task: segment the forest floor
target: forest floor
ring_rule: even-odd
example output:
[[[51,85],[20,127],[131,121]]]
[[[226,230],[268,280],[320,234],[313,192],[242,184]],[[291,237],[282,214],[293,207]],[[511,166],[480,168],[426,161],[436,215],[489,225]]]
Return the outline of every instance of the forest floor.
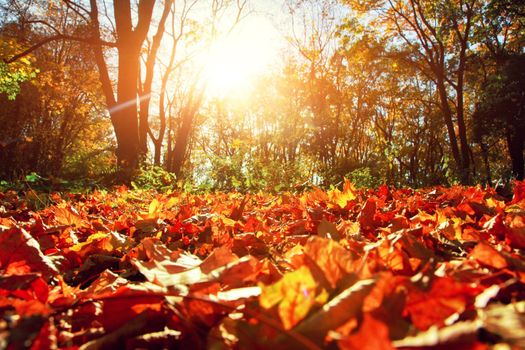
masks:
[[[515,182],[513,199],[501,198],[494,190],[477,187],[437,187],[421,190],[382,188],[358,191],[347,181],[343,190],[323,191],[317,188],[301,194],[257,194],[221,193],[197,195],[184,193],[131,190],[123,187],[86,194],[21,192],[9,191],[0,193],[0,348],[17,349],[79,348],[84,349],[127,348],[238,349],[390,349],[397,348],[496,349],[525,348],[525,182]]]

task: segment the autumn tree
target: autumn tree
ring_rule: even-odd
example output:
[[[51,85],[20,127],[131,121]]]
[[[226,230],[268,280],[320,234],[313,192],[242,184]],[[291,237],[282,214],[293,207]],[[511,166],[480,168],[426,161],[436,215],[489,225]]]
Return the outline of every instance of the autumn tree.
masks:
[[[389,0],[387,1],[358,3],[353,1],[345,1],[350,7],[372,14],[372,23],[382,30],[383,34],[376,30],[375,35],[382,36],[388,39],[387,44],[392,56],[401,58],[415,67],[433,83],[438,94],[441,117],[447,133],[451,153],[463,183],[470,182],[472,160],[469,141],[465,99],[465,75],[467,71],[469,50],[472,43],[473,26],[479,15],[480,1],[474,0],[457,0],[441,2],[434,1],[426,2],[415,0]]]
[[[6,100],[12,96],[1,96],[3,107],[0,111],[0,122],[3,126],[0,161],[3,165],[0,175],[8,177],[14,177],[35,170],[42,175],[66,175],[66,173],[77,173],[90,174],[95,169],[89,169],[99,158],[107,160],[106,165],[110,166],[110,157],[106,157],[111,149],[108,136],[107,125],[102,115],[103,102],[94,60],[89,50],[76,41],[57,40],[9,65],[9,69],[23,70],[20,75],[29,68],[34,72],[38,72],[35,79],[22,83],[15,99]],[[18,42],[37,41],[42,38],[43,33],[23,27],[24,21],[12,21],[8,18],[2,25],[2,36],[9,38],[8,44],[16,38]],[[42,10],[49,14],[51,24],[66,30],[75,25],[73,19],[66,21],[58,7],[51,5]],[[17,50],[10,55],[20,52],[22,48],[18,45]],[[88,153],[92,156],[83,158],[82,154]],[[77,81],[82,81],[80,87]]]
[[[476,97],[477,104],[473,119],[473,132],[482,157],[486,182],[490,184],[492,180],[492,171],[494,159],[501,158],[502,154],[507,154],[511,160],[513,176],[522,177],[522,167],[523,151],[520,142],[521,132],[515,130],[519,125],[519,96],[523,90],[520,82],[521,76],[519,65],[523,61],[521,57],[525,46],[525,4],[520,1],[506,0],[508,1],[485,1],[482,14],[474,27],[475,38],[480,45],[473,59],[474,67],[469,77],[476,90],[480,92]],[[503,139],[507,146],[505,150],[498,147]]]
[[[207,64],[206,60],[214,43],[223,39],[231,33],[246,14],[247,0],[225,1],[213,0],[198,8],[199,2],[194,0],[185,0],[180,3],[180,9],[171,20],[171,27],[168,31],[172,37],[167,55],[158,59],[164,61],[160,70],[161,89],[158,99],[158,129],[156,138],[150,128],[149,133],[153,141],[155,150],[154,162],[160,165],[161,149],[164,148],[164,167],[178,177],[184,177],[184,167],[192,151],[192,140],[198,125],[198,116],[207,95],[207,83],[206,78],[203,74]]]
[[[474,115],[474,130],[478,141],[482,143],[484,137],[494,136],[501,139],[505,139],[512,164],[512,175],[519,180],[524,180],[524,166],[525,134],[522,130],[525,130],[525,76],[523,68],[525,64],[525,58],[523,54],[506,60],[505,64],[501,65],[495,73],[491,75],[483,87],[481,97]]]
[[[108,11],[106,3],[102,1],[104,13],[100,13],[98,0],[90,0],[88,5],[82,1],[62,0],[59,4],[57,11],[61,11],[65,16],[75,16],[84,22],[85,30],[79,33],[74,27],[67,30],[54,26],[51,19],[34,10],[34,4],[25,5],[26,13],[31,14],[26,18],[19,18],[27,25],[32,25],[47,32],[46,36],[35,42],[26,50],[8,59],[8,63],[14,62],[29,53],[53,41],[70,40],[83,42],[88,44],[92,50],[99,73],[99,78],[113,126],[118,146],[116,152],[119,165],[128,178],[131,171],[138,166],[140,155],[140,147],[138,113],[138,100],[139,60],[142,47],[152,23],[152,18],[156,0],[140,0],[135,8],[129,0],[123,0],[113,1],[112,11]],[[113,85],[105,51],[106,48],[115,48],[117,53],[117,76],[115,86]],[[16,0],[10,0],[13,4],[21,8],[25,7]],[[111,30],[106,27],[109,23]],[[111,18],[111,23],[106,22]]]

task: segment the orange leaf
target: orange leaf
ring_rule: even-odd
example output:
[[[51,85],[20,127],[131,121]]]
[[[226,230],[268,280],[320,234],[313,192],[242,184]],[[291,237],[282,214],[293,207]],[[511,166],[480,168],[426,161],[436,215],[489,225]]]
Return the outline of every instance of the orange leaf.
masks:
[[[486,243],[484,242],[479,242],[475,247],[470,253],[469,256],[470,257],[477,260],[481,263],[485,265],[493,267],[497,269],[502,269],[508,266],[506,259],[495,249]]]
[[[0,268],[5,270],[9,274],[25,274],[29,272],[42,272],[45,278],[49,278],[59,272],[51,260],[41,252],[39,243],[26,231],[20,228],[13,228],[6,231],[0,231]]]
[[[389,337],[389,329],[384,323],[376,319],[368,313],[363,316],[363,321],[357,332],[343,339],[338,342],[339,348],[343,350],[393,350],[394,348]]]
[[[350,201],[355,200],[357,191],[349,179],[345,179],[344,187],[342,192],[336,189],[336,190],[329,192],[331,198],[340,208],[344,209]]]
[[[365,203],[358,216],[358,220],[361,225],[364,229],[368,229],[376,227],[375,226],[375,218],[374,218],[377,208],[376,202],[372,199],[368,199]]]
[[[468,303],[474,299],[474,296],[478,294],[478,289],[469,285],[458,282],[449,277],[438,278],[433,282],[430,291],[425,291],[415,288],[410,291],[408,295],[405,310],[410,316],[413,324],[421,330],[425,330],[434,325],[439,327],[443,326],[446,319],[450,316],[456,313],[462,313],[465,309]]]
[[[317,237],[315,236],[309,239],[304,248],[305,254],[311,258],[319,267],[323,272],[327,280],[333,289],[334,288],[344,275],[353,272],[353,258],[352,254],[338,243],[330,239]]]
[[[521,249],[525,249],[525,217],[521,215],[515,215],[508,217],[509,221],[510,221],[509,228],[506,233],[506,237],[511,247]]]

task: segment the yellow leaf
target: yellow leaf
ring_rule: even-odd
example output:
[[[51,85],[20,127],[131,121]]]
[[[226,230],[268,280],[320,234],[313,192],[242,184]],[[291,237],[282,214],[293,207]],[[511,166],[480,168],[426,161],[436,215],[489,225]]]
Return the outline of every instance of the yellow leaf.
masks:
[[[345,179],[345,182],[344,187],[342,192],[336,189],[336,190],[330,192],[330,196],[335,203],[341,208],[345,208],[348,203],[349,202],[356,199],[356,193],[357,191],[351,182],[347,179]]]
[[[260,305],[264,308],[268,309],[278,304],[278,313],[285,329],[291,329],[307,315],[313,305],[320,301],[326,301],[325,293],[322,292],[316,295],[317,284],[310,271],[306,266],[301,266],[298,270],[285,274],[282,279],[270,286],[261,286]]]
[[[487,199],[486,198],[486,203],[489,208],[494,209],[504,209],[505,207],[505,203],[506,202],[497,200],[491,197]]]
[[[149,206],[149,216],[152,217],[157,217],[161,210],[161,204],[157,199],[153,199]]]
[[[224,218],[221,218],[222,223],[227,227],[234,227],[236,223],[236,221],[231,219],[227,217],[222,217]]]
[[[95,241],[108,237],[108,233],[101,232],[97,232],[89,236],[87,240],[85,242],[79,243],[71,247],[70,246],[70,250],[78,252],[85,246],[90,244]]]
[[[166,203],[164,207],[166,208],[164,209],[170,209],[177,205],[180,201],[181,200],[177,197],[170,197]]]

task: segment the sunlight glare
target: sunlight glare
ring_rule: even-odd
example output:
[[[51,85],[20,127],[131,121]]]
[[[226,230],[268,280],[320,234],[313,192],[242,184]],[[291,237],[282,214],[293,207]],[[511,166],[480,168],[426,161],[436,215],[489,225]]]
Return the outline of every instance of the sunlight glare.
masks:
[[[210,96],[222,98],[228,95],[239,95],[246,91],[255,80],[257,76],[261,74],[273,63],[277,61],[280,42],[280,35],[268,20],[264,18],[254,16],[242,20],[234,30],[225,38],[214,43],[208,58],[205,70],[205,78],[208,84],[207,88]]]

